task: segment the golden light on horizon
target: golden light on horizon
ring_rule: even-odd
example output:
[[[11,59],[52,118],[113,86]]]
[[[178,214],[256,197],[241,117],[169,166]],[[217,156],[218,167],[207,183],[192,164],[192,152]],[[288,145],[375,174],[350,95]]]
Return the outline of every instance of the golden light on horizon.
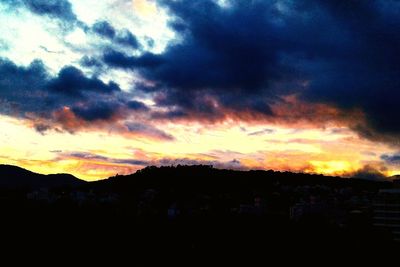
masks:
[[[310,163],[313,167],[312,173],[313,172],[328,175],[342,175],[356,171],[358,168],[358,166],[354,166],[354,163],[351,163],[347,161],[331,160],[329,161],[310,161]]]
[[[310,129],[294,130],[290,128],[274,125],[256,125],[241,123],[225,122],[213,125],[203,125],[199,123],[164,124],[159,126],[165,131],[174,134],[175,140],[170,141],[141,137],[127,137],[112,133],[96,130],[86,130],[75,134],[53,131],[43,134],[36,131],[22,121],[1,115],[0,126],[3,132],[0,136],[0,163],[17,165],[38,172],[47,174],[65,172],[86,180],[96,180],[119,174],[128,174],[148,165],[154,165],[184,162],[214,162],[220,167],[255,169],[270,169],[288,171],[318,173],[328,175],[345,175],[356,171],[368,163],[378,164],[377,159],[370,155],[365,155],[364,151],[372,150],[379,155],[392,152],[388,147],[360,139],[354,133],[341,131],[333,134],[331,129]],[[400,173],[395,166],[382,172],[389,176]],[[128,160],[143,161],[141,165],[135,165]],[[241,165],[228,165],[235,160]],[[74,156],[80,154],[84,155],[82,157]]]

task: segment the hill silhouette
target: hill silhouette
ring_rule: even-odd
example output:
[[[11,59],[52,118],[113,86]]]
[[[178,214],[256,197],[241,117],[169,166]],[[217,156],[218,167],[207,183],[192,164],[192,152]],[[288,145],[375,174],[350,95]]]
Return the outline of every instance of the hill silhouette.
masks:
[[[357,178],[346,178],[316,174],[296,173],[286,171],[284,172],[269,170],[257,170],[243,171],[223,169],[216,169],[208,165],[180,165],[176,166],[164,166],[160,167],[150,166],[129,175],[119,175],[103,180],[92,182],[91,186],[118,191],[128,191],[133,188],[172,188],[185,190],[212,191],[238,189],[246,191],[246,189],[269,188],[278,184],[293,186],[318,185],[338,188],[349,186],[355,189],[372,189],[376,190],[381,188],[390,187],[392,183],[388,181],[380,181]]]
[[[332,176],[326,176],[318,174],[295,173],[286,171],[284,172],[269,170],[257,170],[243,171],[224,169],[217,169],[209,165],[188,165],[166,166],[157,167],[155,166],[149,166],[134,173],[127,175],[118,175],[102,180],[91,182],[87,182],[79,179],[73,175],[64,173],[58,174],[50,174],[46,175],[33,172],[17,166],[0,164],[0,188],[22,188],[57,187],[72,186],[76,187],[83,186],[86,188],[101,188],[108,191],[129,191],[133,189],[144,188],[162,188],[166,187],[189,190],[191,189],[211,191],[215,190],[239,188],[243,189],[267,187],[277,183],[285,184],[293,186],[310,185],[321,185],[337,187],[350,186],[357,188],[379,188],[391,186],[391,182],[387,181],[378,181],[359,178],[344,178]]]
[[[29,251],[68,251],[70,242],[77,251],[87,251],[88,247],[100,255],[118,255],[122,252],[131,257],[133,251],[153,254],[163,252],[180,257],[188,254],[215,252],[230,255],[264,255],[273,256],[275,252],[292,253],[297,252],[304,255],[323,253],[334,254],[359,251],[361,256],[368,250],[384,249],[387,253],[398,250],[398,245],[393,243],[391,232],[373,226],[374,202],[380,189],[395,187],[392,182],[375,181],[276,171],[240,171],[217,169],[206,165],[184,166],[147,167],[129,175],[119,175],[95,182],[84,182],[68,174],[44,175],[31,172],[15,166],[0,165],[0,187],[7,186],[11,190],[0,190],[1,229],[7,229],[3,239],[6,244],[14,244],[18,250]],[[49,188],[44,190],[38,187]]]
[[[68,174],[54,174],[46,175],[35,173],[25,169],[16,166],[8,165],[0,165],[0,188],[35,188],[46,187],[50,188],[54,187],[73,186],[79,186],[85,184],[86,182],[77,178],[72,175]]]
[[[391,184],[387,181],[378,181],[360,178],[345,178],[334,176],[327,176],[319,174],[296,173],[285,171],[284,172],[269,170],[257,170],[243,171],[224,169],[217,169],[209,165],[188,165],[166,166],[157,167],[155,166],[149,166],[134,173],[126,175],[118,175],[110,177],[106,179],[88,183],[70,174],[65,173],[45,175],[33,172],[17,166],[11,165],[0,164],[0,187],[47,187],[76,186],[85,185],[107,187],[120,187],[126,190],[130,186],[162,186],[197,187],[212,186],[216,187],[227,186],[238,186],[269,184],[275,182],[287,183],[295,185],[315,184],[334,185],[352,185],[364,187],[377,185],[381,186]],[[400,176],[392,176],[389,180],[400,177]]]

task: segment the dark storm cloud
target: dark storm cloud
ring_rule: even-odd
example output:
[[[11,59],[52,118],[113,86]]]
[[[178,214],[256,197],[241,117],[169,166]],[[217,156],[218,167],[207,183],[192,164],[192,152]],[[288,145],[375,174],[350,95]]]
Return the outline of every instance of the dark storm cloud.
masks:
[[[86,121],[90,122],[98,120],[108,120],[112,118],[116,113],[117,112],[117,108],[113,105],[111,105],[107,103],[102,102],[100,103],[96,103],[89,106],[76,106],[72,108],[73,113],[80,118],[85,120]]]
[[[47,91],[48,90],[43,90],[47,85],[50,79],[45,67],[41,61],[35,61],[26,67],[20,67],[8,60],[0,58],[0,95],[2,102],[0,112],[12,115],[15,112],[16,108],[21,108],[25,112],[39,111],[38,108],[48,109],[52,105],[52,101]],[[13,107],[10,109],[7,107]]]
[[[400,2],[388,0],[359,1],[355,0],[306,0],[302,1],[282,0],[243,0],[229,1],[226,6],[219,5],[213,0],[196,1],[186,0],[171,1],[158,0],[159,4],[166,9],[172,18],[169,26],[178,34],[179,40],[172,41],[163,53],[157,54],[142,51],[140,55],[123,52],[121,45],[139,49],[140,45],[135,36],[127,29],[115,29],[110,21],[98,21],[86,30],[112,42],[105,50],[101,58],[84,57],[81,61],[82,66],[95,68],[108,66],[135,70],[149,83],[137,84],[135,88],[154,97],[154,101],[164,112],[152,112],[154,118],[177,119],[217,120],[235,114],[242,119],[255,118],[276,118],[281,115],[274,107],[283,107],[285,96],[295,94],[299,100],[311,105],[320,103],[335,107],[343,117],[358,109],[364,114],[365,120],[351,119],[350,127],[366,138],[399,144],[400,130],[400,118],[398,109],[400,96]],[[148,107],[135,103],[122,102],[112,96],[121,92],[114,82],[105,83],[96,77],[87,77],[76,67],[64,67],[56,77],[50,76],[41,62],[37,61],[26,67],[17,67],[11,62],[0,60],[0,73],[2,113],[14,112],[16,104],[26,112],[46,112],[67,104],[81,118],[91,119],[113,117],[107,108],[99,108],[105,103],[118,108],[122,105],[133,111],[149,111]],[[77,21],[68,1],[21,0],[17,1],[1,0],[2,3],[23,5],[36,14],[57,18],[66,21]],[[85,103],[90,99],[90,106],[76,105],[78,100]],[[314,121],[313,114],[309,112],[303,116]],[[292,121],[289,113],[282,120]],[[298,117],[302,110],[293,110]],[[93,95],[99,95],[100,99],[94,101]],[[102,99],[110,96],[113,100]]]
[[[39,123],[35,125],[34,126],[35,130],[40,133],[44,134],[47,131],[51,129],[51,126],[45,124]]]
[[[101,94],[109,94],[115,91],[121,91],[118,85],[112,81],[106,84],[97,78],[96,77],[88,78],[84,75],[82,71],[72,66],[62,68],[59,73],[57,78],[53,79],[49,82],[47,86],[51,91],[68,95],[72,95],[77,96],[81,95],[84,91],[92,91],[97,92]]]
[[[132,100],[126,103],[126,104],[129,109],[135,110],[139,110],[146,111],[150,109],[142,102],[134,100]]]
[[[77,18],[72,9],[71,3],[67,0],[1,0],[0,3],[6,4],[12,8],[21,7],[25,7],[33,13],[42,16],[47,16],[53,18],[58,19],[65,22],[73,23],[78,22]]]
[[[134,35],[127,29],[116,30],[109,22],[105,21],[98,21],[92,25],[92,31],[96,34],[103,37],[108,39],[111,41],[121,45],[130,47],[136,49],[140,48],[140,45],[135,35]]]
[[[98,34],[105,37],[112,39],[115,37],[116,33],[115,29],[106,21],[97,21],[92,27],[93,31]]]
[[[97,67],[101,67],[102,65],[102,63],[97,59],[93,57],[90,57],[85,55],[85,56],[82,57],[80,61],[81,66],[91,68]]]
[[[398,154],[390,154],[392,155],[386,154],[382,155],[381,158],[383,161],[391,165],[400,165],[400,153],[396,153]]]
[[[141,48],[140,47],[140,45],[137,39],[129,30],[125,29],[118,31],[116,38],[115,36],[115,41],[120,44],[122,45],[129,46],[135,49]]]
[[[123,68],[153,68],[162,65],[164,60],[161,56],[157,55],[147,52],[140,56],[139,57],[129,56],[119,51],[112,49],[107,49],[104,53],[103,58],[104,62],[111,66]]]
[[[212,1],[185,1],[179,2],[167,1],[163,3],[179,21],[173,24],[173,28],[181,33],[183,39],[181,43],[169,46],[164,54],[159,55],[147,54],[140,56],[129,56],[117,51],[107,51],[104,55],[104,61],[111,66],[126,68],[139,68],[145,77],[156,82],[159,87],[152,88],[164,93],[164,98],[160,98],[159,105],[179,106],[183,112],[194,113],[205,112],[215,116],[215,109],[212,102],[213,98],[223,106],[238,110],[249,111],[271,115],[272,112],[267,102],[267,96],[271,94],[272,84],[284,78],[288,81],[294,79],[296,75],[289,66],[285,65],[279,53],[281,42],[277,36],[279,28],[269,21],[267,14],[272,12],[270,5],[260,2],[252,4],[247,4],[243,1],[236,2],[231,9],[222,9]],[[273,97],[268,98],[271,102]]]
[[[332,105],[344,112],[359,108],[366,116],[366,123],[349,125],[365,137],[372,139],[384,139],[388,136],[400,136],[400,120],[398,109],[398,100],[400,96],[400,20],[400,4],[396,1],[358,1],[354,0],[300,1],[275,1],[247,0],[229,1],[227,7],[222,7],[212,0],[198,1],[168,1],[158,0],[159,4],[165,8],[174,19],[170,25],[180,36],[181,40],[169,45],[163,54],[157,55],[147,53],[140,56],[132,56],[113,50],[105,51],[103,58],[105,63],[113,67],[136,69],[147,79],[153,81],[155,85],[151,87],[142,87],[146,91],[159,93],[156,104],[173,108],[169,114],[192,114],[207,109],[212,119],[216,112],[248,112],[276,116],[270,106],[281,102],[280,96],[296,93],[302,101]]]
[[[59,18],[68,21],[74,21],[77,19],[75,15],[72,10],[72,7],[68,0],[21,0],[31,11],[40,15],[47,15],[53,17]]]
[[[324,12],[333,18],[335,23],[342,25],[343,31],[352,34],[350,38],[333,52],[336,58],[331,58],[329,53],[317,50],[314,58],[306,63],[306,67],[310,70],[312,78],[309,90],[304,97],[312,101],[321,101],[334,104],[343,109],[359,108],[365,112],[368,122],[367,127],[353,126],[364,136],[377,140],[381,135],[400,136],[400,121],[398,109],[398,99],[400,99],[400,53],[399,49],[400,45],[400,18],[395,10],[400,10],[399,1],[321,1]],[[341,39],[346,36],[343,34],[337,38]]]
[[[26,117],[27,114],[35,114],[36,117],[50,119],[53,112],[62,109],[66,106],[70,107],[73,113],[79,118],[85,121],[89,122],[97,120],[106,120],[110,119],[122,108],[131,109],[137,111],[142,111],[147,109],[146,105],[140,102],[129,101],[129,95],[124,95],[117,84],[113,82],[105,83],[95,76],[91,77],[85,76],[82,71],[75,67],[71,66],[67,66],[60,70],[57,76],[52,76],[48,73],[44,64],[40,61],[34,61],[28,66],[18,66],[6,59],[0,59],[0,91],[1,107],[0,112],[4,114],[21,117]],[[36,128],[39,132],[43,132],[51,127],[48,125],[37,125]]]
[[[226,109],[230,112],[246,112],[269,116],[274,115],[270,105],[279,100],[276,93],[276,85],[283,82],[295,84],[291,90],[298,88],[296,81],[300,78],[299,74],[287,61],[281,51],[287,45],[281,35],[282,27],[270,18],[276,12],[271,4],[263,1],[236,1],[232,3],[230,8],[222,8],[213,1],[162,1],[163,5],[169,9],[170,13],[176,17],[176,21],[171,23],[171,27],[180,33],[183,40],[177,44],[169,46],[162,55],[144,54],[140,56],[130,56],[114,50],[105,51],[104,62],[113,67],[139,69],[143,76],[157,84],[153,87],[141,89],[160,93],[156,103],[161,106],[174,107],[170,112],[156,115],[172,118],[187,115],[213,119],[224,117],[222,109]]]
[[[34,61],[28,66],[18,66],[9,60],[0,58],[0,95],[3,100],[7,100],[28,108],[29,110],[35,106],[39,107],[48,100],[54,102],[60,102],[67,101],[68,98],[59,97],[56,95],[65,95],[74,98],[83,98],[87,92],[95,92],[100,94],[109,94],[120,91],[119,85],[111,81],[107,84],[96,77],[86,77],[80,69],[72,66],[67,66],[61,69],[56,77],[51,77],[43,63],[38,60]],[[28,105],[31,100],[33,107],[28,107]]]

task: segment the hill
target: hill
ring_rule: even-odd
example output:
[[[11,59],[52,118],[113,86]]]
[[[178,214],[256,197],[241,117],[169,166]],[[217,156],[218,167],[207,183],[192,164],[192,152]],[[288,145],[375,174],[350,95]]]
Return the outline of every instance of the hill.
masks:
[[[69,174],[54,174],[46,175],[35,173],[25,169],[16,166],[8,165],[0,165],[0,188],[7,188],[11,189],[16,188],[35,188],[46,187],[48,188],[66,186],[78,186],[87,183]]]
[[[19,240],[33,240],[34,246],[25,241],[27,248],[54,249],[59,250],[71,242],[83,252],[89,248],[106,255],[111,247],[117,251],[128,250],[127,255],[132,255],[133,248],[154,253],[165,252],[169,255],[176,255],[210,251],[225,252],[229,254],[274,255],[271,249],[286,253],[301,252],[308,257],[311,252],[318,256],[322,252],[340,254],[338,250],[364,253],[367,249],[374,250],[383,248],[387,251],[398,251],[398,246],[393,244],[391,232],[373,226],[374,202],[380,189],[394,187],[394,183],[287,172],[265,171],[239,171],[215,169],[210,166],[147,167],[130,175],[118,175],[105,180],[85,183],[70,175],[40,175],[17,167],[0,165],[0,186],[38,186],[83,184],[77,187],[52,188],[48,190],[36,190],[19,193],[18,190],[0,191],[0,208],[2,216],[0,227],[7,229],[6,242],[17,241],[18,252],[21,246]]]
[[[353,189],[366,190],[375,190],[392,186],[392,183],[388,181],[378,181],[356,178],[345,178],[312,174],[274,171],[270,170],[266,171],[260,170],[241,171],[221,169],[216,169],[211,166],[204,165],[186,166],[177,165],[179,166],[168,166],[160,167],[150,166],[129,175],[118,175],[105,180],[89,183],[92,186],[114,191],[129,191],[134,188],[137,190],[146,188],[165,189],[173,189],[199,191],[222,191],[239,190],[243,191],[274,187],[278,185],[297,186],[313,186],[317,185],[335,188],[352,187]]]

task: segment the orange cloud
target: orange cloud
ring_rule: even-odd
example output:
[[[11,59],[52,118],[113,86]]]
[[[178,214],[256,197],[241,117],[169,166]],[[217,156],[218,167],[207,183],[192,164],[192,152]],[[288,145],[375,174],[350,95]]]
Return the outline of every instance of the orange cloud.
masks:
[[[157,111],[153,112],[153,116],[156,120],[167,121],[171,121],[184,124],[189,124],[192,122],[197,122],[207,125],[221,125],[227,121],[236,122],[244,122],[256,125],[271,124],[285,127],[300,128],[308,128],[343,127],[349,127],[353,128],[357,125],[365,125],[365,116],[359,109],[343,111],[328,104],[308,103],[298,99],[296,95],[292,95],[281,98],[281,100],[269,105],[271,110],[271,114],[256,112],[251,109],[240,109],[238,110],[222,106],[216,100],[211,97],[206,97],[202,100],[204,105],[210,107],[213,111],[185,111],[181,114],[177,111]]]

